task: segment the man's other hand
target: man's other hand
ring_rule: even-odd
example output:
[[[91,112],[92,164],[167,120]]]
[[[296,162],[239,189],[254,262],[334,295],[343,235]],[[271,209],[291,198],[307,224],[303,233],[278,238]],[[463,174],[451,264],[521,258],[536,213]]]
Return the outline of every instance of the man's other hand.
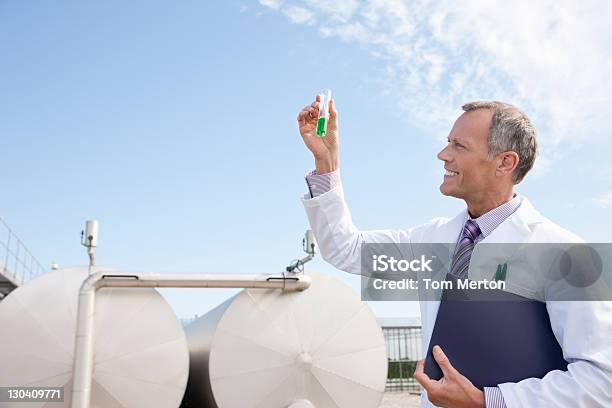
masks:
[[[440,380],[432,380],[424,371],[424,360],[418,361],[414,377],[423,387],[427,392],[430,401],[437,406],[445,408],[485,408],[485,400],[484,393],[473,385],[469,380],[455,369],[451,364],[449,360],[440,347],[436,345],[433,349],[433,354],[436,361],[442,370],[443,376]]]

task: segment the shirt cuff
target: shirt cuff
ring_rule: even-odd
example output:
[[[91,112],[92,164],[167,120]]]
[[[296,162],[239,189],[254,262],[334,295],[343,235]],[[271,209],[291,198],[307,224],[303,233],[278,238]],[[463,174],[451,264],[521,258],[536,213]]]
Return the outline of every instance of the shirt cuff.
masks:
[[[317,174],[316,169],[307,173],[305,177],[308,188],[310,193],[310,197],[313,198],[323,194],[329,191],[334,189],[339,183],[339,171],[337,170],[329,173]]]
[[[504,400],[503,395],[499,387],[484,387],[485,404],[486,408],[507,408]]]

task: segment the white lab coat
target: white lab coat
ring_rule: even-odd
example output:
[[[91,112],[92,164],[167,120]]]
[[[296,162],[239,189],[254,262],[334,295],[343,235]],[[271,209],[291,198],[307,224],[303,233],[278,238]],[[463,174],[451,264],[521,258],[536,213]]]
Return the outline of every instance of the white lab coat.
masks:
[[[566,372],[554,370],[541,379],[526,379],[517,383],[505,383],[499,385],[508,408],[529,407],[612,407],[612,301],[556,301],[547,303],[547,309],[555,336],[562,348],[565,359],[569,362]],[[343,193],[341,184],[332,190],[312,199],[307,194],[302,201],[323,258],[338,269],[359,275],[361,270],[360,255],[360,243],[451,243],[457,241],[467,218],[467,208],[453,218],[436,218],[425,224],[406,230],[386,230],[360,231],[353,223]],[[580,238],[550,221],[539,213],[525,197],[521,197],[521,207],[480,242],[501,243],[522,243],[527,242],[544,243],[583,242]],[[422,327],[422,349],[427,350],[439,307],[439,301],[420,301]],[[421,395],[422,407],[435,407],[428,400],[425,390]],[[476,245],[468,273],[470,279],[477,249]]]

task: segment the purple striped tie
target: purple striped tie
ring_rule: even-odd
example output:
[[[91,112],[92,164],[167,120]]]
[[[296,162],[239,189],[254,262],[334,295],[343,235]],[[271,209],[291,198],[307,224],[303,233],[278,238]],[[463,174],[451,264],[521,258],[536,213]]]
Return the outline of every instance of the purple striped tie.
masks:
[[[468,219],[465,224],[462,233],[461,238],[457,244],[454,255],[450,271],[450,274],[459,279],[463,279],[467,277],[467,273],[476,238],[482,233],[477,223],[470,219]]]

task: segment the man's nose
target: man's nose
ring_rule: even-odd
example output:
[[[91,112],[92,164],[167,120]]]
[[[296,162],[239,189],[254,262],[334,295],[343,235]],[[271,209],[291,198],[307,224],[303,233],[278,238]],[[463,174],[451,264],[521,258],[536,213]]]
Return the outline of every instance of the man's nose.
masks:
[[[437,158],[440,160],[445,162],[450,161],[450,158],[447,150],[448,146],[446,146],[437,154]]]

